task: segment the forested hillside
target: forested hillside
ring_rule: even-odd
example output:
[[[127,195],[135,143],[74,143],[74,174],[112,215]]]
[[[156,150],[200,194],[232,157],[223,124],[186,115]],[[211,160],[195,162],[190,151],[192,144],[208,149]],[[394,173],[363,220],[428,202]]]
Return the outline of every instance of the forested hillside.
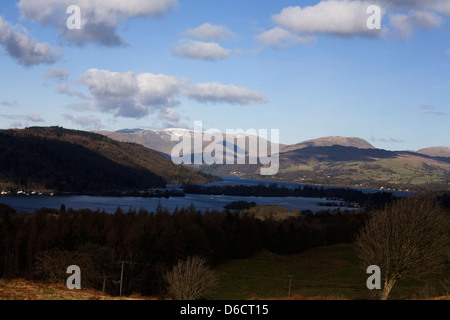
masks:
[[[27,190],[71,192],[104,191],[138,189],[154,187],[164,187],[166,183],[178,183],[191,182],[200,183],[207,182],[207,178],[193,169],[173,164],[170,160],[163,157],[159,153],[136,144],[119,142],[94,133],[64,129],[59,127],[37,127],[20,130],[0,130],[0,144],[2,148],[0,155],[0,187],[2,191],[23,189]]]

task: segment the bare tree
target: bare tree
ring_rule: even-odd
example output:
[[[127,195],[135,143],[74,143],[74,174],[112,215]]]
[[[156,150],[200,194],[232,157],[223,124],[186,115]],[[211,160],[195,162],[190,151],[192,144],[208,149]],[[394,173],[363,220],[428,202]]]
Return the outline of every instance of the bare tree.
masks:
[[[83,288],[88,288],[93,287],[97,284],[101,283],[102,279],[95,267],[90,257],[85,254],[75,251],[73,252],[56,249],[53,250],[42,252],[36,256],[34,266],[34,275],[37,279],[52,283],[66,283],[66,281],[69,276],[67,273],[67,268],[71,265],[76,265],[81,268],[82,276],[82,284]]]
[[[385,301],[397,280],[407,277],[418,277],[435,271],[444,264],[449,251],[450,214],[441,208],[437,199],[429,194],[400,199],[382,210],[375,212],[358,235],[355,242],[357,251],[364,270],[370,265],[377,265],[381,270],[384,280],[384,287],[381,293],[381,299]]]
[[[204,258],[196,256],[192,257],[188,257],[186,261],[179,261],[177,265],[174,266],[172,270],[165,273],[163,277],[168,284],[168,293],[170,297],[176,300],[197,300],[210,297],[214,293],[217,283],[217,278],[213,271],[208,267]]]

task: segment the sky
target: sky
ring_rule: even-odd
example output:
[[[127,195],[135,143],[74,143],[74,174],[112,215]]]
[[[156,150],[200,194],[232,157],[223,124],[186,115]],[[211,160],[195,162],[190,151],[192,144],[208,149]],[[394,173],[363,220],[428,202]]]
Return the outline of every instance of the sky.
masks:
[[[390,150],[414,150],[434,146],[450,146],[450,0],[375,0],[371,1],[355,0],[294,1],[282,0],[145,0],[21,0],[0,2],[0,128],[5,129],[38,126],[57,126],[81,130],[118,130],[128,128],[159,130],[167,128],[194,128],[194,121],[202,121],[204,130],[215,128],[225,133],[227,129],[279,130],[280,143],[293,144],[306,140],[329,136],[359,137],[379,148]]]

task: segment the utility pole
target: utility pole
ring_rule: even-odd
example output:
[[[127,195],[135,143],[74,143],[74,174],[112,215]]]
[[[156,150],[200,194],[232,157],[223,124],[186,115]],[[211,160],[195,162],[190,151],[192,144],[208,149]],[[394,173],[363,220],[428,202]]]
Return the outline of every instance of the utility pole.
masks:
[[[292,279],[293,275],[288,275],[289,279],[289,284],[288,297],[292,296],[291,295],[291,287]]]
[[[120,263],[122,264],[121,271],[120,287],[120,296],[122,296],[122,289],[123,279],[124,263],[126,261],[121,261]]]
[[[102,292],[105,293],[106,291],[106,276],[103,276],[103,283]]]

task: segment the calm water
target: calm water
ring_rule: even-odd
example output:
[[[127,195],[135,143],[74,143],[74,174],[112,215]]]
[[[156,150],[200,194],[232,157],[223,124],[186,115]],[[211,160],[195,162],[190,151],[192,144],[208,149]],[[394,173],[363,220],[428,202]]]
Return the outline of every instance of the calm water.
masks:
[[[103,210],[112,214],[120,206],[125,212],[130,209],[134,209],[138,210],[142,208],[151,211],[155,211],[159,203],[170,211],[172,211],[176,208],[189,207],[192,203],[198,210],[215,209],[222,210],[224,206],[231,202],[235,201],[244,200],[250,202],[254,202],[258,205],[280,205],[291,209],[310,210],[315,212],[328,209],[334,209],[338,207],[324,207],[317,206],[317,203],[326,201],[326,199],[314,198],[288,197],[256,197],[234,196],[216,196],[187,194],[186,197],[156,198],[122,197],[104,197],[82,196],[37,196],[33,195],[16,197],[0,196],[0,203],[5,203],[12,207],[18,212],[23,211],[32,212],[43,207],[58,209],[64,204],[68,210],[69,207],[75,210],[87,208],[93,210]],[[260,183],[270,184],[271,182],[256,180],[241,179],[236,177],[223,177],[224,181],[211,183],[213,184],[226,185],[240,184],[247,185],[256,185]],[[278,183],[290,187],[300,186],[298,184],[286,183]]]

